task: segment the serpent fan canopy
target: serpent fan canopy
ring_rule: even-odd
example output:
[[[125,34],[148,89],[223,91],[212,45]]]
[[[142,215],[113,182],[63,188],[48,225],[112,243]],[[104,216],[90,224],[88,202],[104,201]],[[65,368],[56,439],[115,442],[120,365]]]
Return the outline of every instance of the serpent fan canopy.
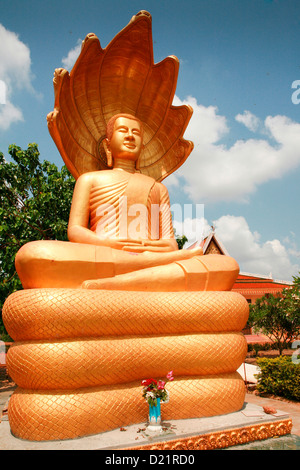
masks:
[[[144,129],[144,148],[138,163],[138,171],[160,182],[182,165],[192,150],[193,143],[184,139],[183,135],[193,112],[190,106],[172,106],[176,88],[179,66],[179,60],[173,55],[156,64],[153,61],[152,24],[151,15],[143,10],[133,17],[127,26],[117,34],[105,49],[101,48],[100,41],[94,33],[88,34],[82,44],[81,52],[71,72],[61,68],[55,70],[53,83],[55,94],[54,110],[47,117],[49,131],[68,169],[76,179],[82,174],[91,171],[107,169],[107,161],[102,142],[106,135],[106,125],[111,117],[120,113],[132,114],[142,121]]]

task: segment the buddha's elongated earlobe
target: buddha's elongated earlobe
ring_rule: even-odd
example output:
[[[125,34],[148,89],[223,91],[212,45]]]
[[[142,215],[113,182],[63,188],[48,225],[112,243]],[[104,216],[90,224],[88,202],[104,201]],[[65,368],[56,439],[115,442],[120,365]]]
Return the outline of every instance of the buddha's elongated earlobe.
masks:
[[[109,144],[109,140],[107,138],[103,140],[103,145],[106,155],[107,159],[107,163],[108,167],[113,167],[113,159],[112,154],[110,150]]]
[[[141,153],[137,160],[135,164],[135,166],[136,170],[140,172],[140,165]],[[143,150],[144,150],[145,146],[145,144],[142,145],[142,149],[141,154]]]

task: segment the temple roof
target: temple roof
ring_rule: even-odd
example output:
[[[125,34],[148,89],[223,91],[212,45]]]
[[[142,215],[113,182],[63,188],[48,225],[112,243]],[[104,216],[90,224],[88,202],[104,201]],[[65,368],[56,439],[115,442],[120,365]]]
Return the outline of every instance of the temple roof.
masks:
[[[233,291],[238,292],[242,292],[244,295],[249,294],[257,295],[274,294],[280,291],[285,288],[291,287],[293,283],[288,281],[284,281],[274,280],[270,277],[263,276],[240,272],[240,273],[232,289]]]
[[[211,233],[206,237],[201,240],[196,242],[187,248],[190,249],[198,247],[202,247],[203,249],[203,254],[208,254],[213,253],[225,255],[229,256],[229,254],[221,241],[217,236],[214,230],[214,228]]]

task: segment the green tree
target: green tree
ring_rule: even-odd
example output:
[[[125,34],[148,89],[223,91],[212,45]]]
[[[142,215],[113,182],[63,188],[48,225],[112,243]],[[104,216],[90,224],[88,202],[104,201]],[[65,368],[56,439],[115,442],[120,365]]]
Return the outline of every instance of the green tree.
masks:
[[[286,343],[290,343],[298,338],[300,334],[300,282],[299,278],[294,278],[294,284],[289,288],[283,289],[283,291],[275,295],[268,295],[256,300],[255,304],[250,304],[249,324],[254,328],[254,331],[260,331],[271,339],[275,344],[281,356]]]
[[[180,236],[176,234],[176,230],[174,227],[174,235],[179,249],[183,249],[183,248],[185,244],[188,240],[188,238],[184,235]]]
[[[67,240],[67,225],[75,180],[64,165],[60,171],[56,165],[46,161],[41,162],[37,144],[29,144],[28,149],[24,150],[14,144],[9,147],[9,151],[12,161],[8,163],[0,151],[0,268],[1,272],[0,287],[0,305],[1,311],[5,299],[13,292],[22,288],[20,281],[15,270],[14,261],[17,251],[27,242],[40,239],[51,240]],[[6,335],[1,316],[0,325],[0,337]]]
[[[179,249],[182,249],[184,245],[188,240],[186,236],[184,235],[180,236],[182,237],[177,237],[176,239],[178,246]]]

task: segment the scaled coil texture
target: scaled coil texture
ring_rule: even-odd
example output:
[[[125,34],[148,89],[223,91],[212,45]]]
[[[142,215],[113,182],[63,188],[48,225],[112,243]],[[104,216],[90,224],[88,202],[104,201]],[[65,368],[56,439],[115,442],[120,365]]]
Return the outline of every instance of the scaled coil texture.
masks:
[[[162,406],[162,419],[182,419],[217,415],[238,411],[243,405],[245,394],[244,382],[236,371],[245,359],[247,349],[245,338],[240,332],[247,320],[248,312],[247,302],[241,295],[231,292],[182,292],[172,293],[105,291],[70,289],[30,289],[14,293],[6,300],[3,311],[4,322],[9,333],[15,341],[8,354],[7,363],[9,373],[19,387],[12,396],[9,403],[9,419],[12,432],[18,437],[37,441],[74,438],[106,431],[119,427],[146,421],[148,412],[146,403],[142,397],[141,379],[152,377],[162,378],[172,369],[176,379],[167,385],[171,400]]]

